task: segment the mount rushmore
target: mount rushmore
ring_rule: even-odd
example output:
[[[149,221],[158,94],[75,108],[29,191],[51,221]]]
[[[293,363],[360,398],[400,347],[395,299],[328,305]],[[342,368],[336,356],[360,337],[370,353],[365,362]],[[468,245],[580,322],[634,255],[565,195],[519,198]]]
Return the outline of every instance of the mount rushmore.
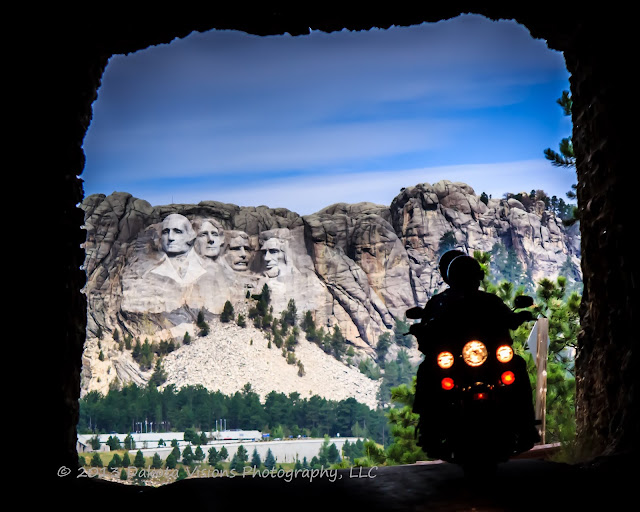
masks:
[[[579,279],[579,243],[577,227],[567,228],[540,204],[527,208],[517,199],[490,199],[482,201],[467,184],[441,181],[432,185],[424,183],[402,189],[389,206],[370,203],[334,204],[306,217],[282,208],[246,207],[205,200],[196,205],[174,204],[157,207],[123,192],[87,196],[81,206],[85,213],[86,293],[88,304],[87,348],[95,345],[97,334],[118,331],[155,340],[182,334],[202,310],[210,320],[217,317],[228,300],[240,312],[246,312],[248,297],[259,293],[267,283],[275,316],[285,309],[293,298],[299,315],[310,310],[316,325],[330,329],[337,324],[347,341],[361,357],[373,356],[379,335],[392,329],[408,308],[425,303],[443,284],[437,270],[437,261],[444,242],[467,251],[491,251],[498,243],[513,252],[534,283],[543,277],[556,278],[562,266],[571,268],[575,278]],[[95,380],[131,382],[144,383],[149,376],[112,350],[103,361],[97,362],[94,351],[86,350],[83,365],[83,390],[100,389]],[[109,376],[96,370],[104,365],[115,370]]]

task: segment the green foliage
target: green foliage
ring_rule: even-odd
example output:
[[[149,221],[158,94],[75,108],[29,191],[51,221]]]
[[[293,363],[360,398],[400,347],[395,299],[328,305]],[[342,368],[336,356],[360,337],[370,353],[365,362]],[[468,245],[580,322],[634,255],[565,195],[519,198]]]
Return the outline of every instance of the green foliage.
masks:
[[[162,466],[162,460],[159,454],[156,452],[153,457],[150,466],[153,469],[160,469]]]
[[[241,327],[246,327],[246,321],[244,315],[240,314],[238,314],[237,321],[237,325]]]
[[[391,402],[392,398],[392,388],[404,384],[409,384],[412,378],[416,375],[417,367],[411,364],[408,353],[405,349],[401,349],[398,353],[395,360],[389,361],[385,364],[384,372],[382,376],[382,381],[378,395],[378,400],[383,404],[387,404]]]
[[[545,158],[550,161],[553,166],[564,168],[575,169],[575,155],[571,136],[561,139],[557,152],[549,148],[544,150]],[[569,91],[564,90],[557,102],[561,107],[565,116],[571,116],[572,112],[572,98]],[[578,219],[577,212],[577,208],[571,208],[571,215],[563,218],[563,222],[567,225],[575,223]],[[565,194],[570,199],[576,199],[576,193],[577,185],[573,184],[570,191]]]
[[[389,349],[391,345],[391,334],[388,332],[384,332],[379,336],[376,348],[376,355],[377,361],[379,365],[384,366],[385,359]]]
[[[442,236],[439,241],[438,255],[441,255],[450,250],[455,248],[457,244],[457,240],[454,231],[446,231]]]
[[[90,466],[93,467],[97,467],[102,468],[103,466],[102,460],[98,452],[95,452],[92,457],[90,462]]]
[[[188,331],[186,331],[183,337],[183,344],[186,345],[190,345],[191,341],[191,337]]]
[[[89,445],[90,443],[92,449],[94,450],[98,450],[100,448],[101,444],[99,440],[99,436],[97,434],[89,439]]]
[[[123,444],[125,449],[127,450],[131,450],[135,449],[135,442],[131,434],[128,434],[125,438]]]
[[[162,359],[159,358],[156,362],[155,368],[153,373],[150,379],[150,384],[151,384],[157,387],[165,383],[167,379],[167,374],[164,368],[162,363]]]
[[[220,455],[218,451],[217,451],[215,447],[211,447],[208,451],[208,463],[213,466],[216,466],[220,461]]]
[[[491,257],[490,272],[488,277],[492,285],[496,285],[500,283],[506,283],[511,286],[522,287],[526,290],[525,293],[531,293],[530,285],[531,281],[531,276],[526,273],[522,264],[518,259],[515,250],[511,247],[507,248],[503,243],[495,243],[490,253]]]
[[[118,450],[122,448],[118,437],[116,436],[109,436],[109,437],[106,443],[110,448],[111,452],[112,451]]]
[[[276,462],[275,458],[270,448],[268,448],[264,463],[264,467],[269,470],[273,470],[275,468]]]
[[[165,461],[165,467],[168,469],[173,469],[175,468],[177,464],[177,460],[176,456],[172,451],[167,457]]]
[[[131,466],[131,461],[128,452],[125,452],[122,458],[122,466],[126,468],[127,467]]]
[[[254,448],[254,450],[252,454],[251,463],[250,465],[255,468],[260,468],[262,464],[262,462],[257,450],[257,448]]]
[[[205,313],[203,309],[201,309],[198,314],[196,322],[196,325],[199,329],[199,336],[203,337],[208,335],[210,332],[210,328],[209,324],[205,321]],[[225,320],[222,319],[222,316],[225,314],[224,309],[221,316],[221,320],[226,322],[230,321],[233,316],[233,308],[231,307],[230,317],[228,312]],[[229,301],[226,302],[223,308],[227,308],[227,304]]]
[[[256,393],[250,389],[227,396],[218,391],[210,391],[201,386],[186,386],[178,389],[173,385],[166,386],[161,392],[154,386],[139,387],[131,384],[109,391],[106,396],[96,392],[89,393],[79,400],[80,414],[78,425],[79,431],[88,428],[90,417],[93,425],[103,432],[122,432],[130,429],[133,422],[148,415],[150,411],[157,411],[153,423],[169,422],[173,430],[192,433],[185,436],[195,444],[202,444],[201,431],[214,431],[216,418],[227,418],[229,428],[260,429],[266,432],[278,425],[282,426],[287,435],[296,434],[318,435],[339,433],[344,436],[350,436],[355,424],[366,425],[366,437],[382,440],[382,431],[386,428],[386,418],[382,410],[373,410],[352,399],[334,401],[315,396],[302,399],[298,393],[287,394],[274,392],[267,394],[262,401]],[[132,436],[127,435],[123,444],[126,449],[135,449]],[[404,372],[395,371],[396,377]],[[298,371],[304,370],[299,364]],[[210,413],[215,410],[215,417]],[[178,451],[177,460],[181,457]]]
[[[183,464],[188,465],[192,465],[194,461],[195,457],[192,449],[190,445],[187,445],[182,452],[182,460]]]
[[[114,453],[113,457],[112,458],[108,464],[107,467],[110,471],[114,470],[115,468],[122,467],[123,463],[122,459],[118,453]]]
[[[231,321],[234,317],[234,310],[233,306],[229,300],[227,300],[224,305],[220,317],[220,321],[224,323],[227,323]]]
[[[124,468],[123,468],[120,473],[120,480],[122,481],[126,481],[128,477],[127,470]]]
[[[194,444],[198,443],[200,439],[200,436],[195,432],[197,431],[193,428],[187,428],[184,432],[183,437],[184,441]]]
[[[228,450],[223,446],[222,446],[219,452],[220,461],[225,461],[228,457]]]
[[[248,453],[246,449],[243,445],[239,445],[236,452],[232,458],[230,467],[234,469],[239,473],[242,473],[245,466],[248,460]]]
[[[134,459],[133,465],[138,468],[144,468],[145,466],[145,459],[143,454],[141,450],[138,450]]]
[[[371,359],[364,359],[360,361],[360,362],[358,367],[361,373],[362,373],[371,379],[376,380],[380,379],[382,375],[380,370]]]
[[[205,455],[200,445],[198,445],[194,453],[194,459],[197,461],[201,461],[204,459]]]
[[[409,348],[413,346],[415,339],[413,335],[406,334],[409,330],[410,324],[406,321],[396,317],[394,325],[393,338],[395,343],[399,346]]]

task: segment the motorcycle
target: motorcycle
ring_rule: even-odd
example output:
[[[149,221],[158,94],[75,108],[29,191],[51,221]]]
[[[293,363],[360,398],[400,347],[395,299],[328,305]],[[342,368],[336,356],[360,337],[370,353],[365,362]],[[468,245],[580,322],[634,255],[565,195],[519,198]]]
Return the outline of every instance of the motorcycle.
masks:
[[[508,331],[498,330],[494,333],[485,332],[481,338],[469,335],[468,330],[451,327],[435,338],[424,339],[428,331],[425,325],[415,323],[410,331],[417,338],[419,347],[426,356],[418,371],[414,409],[420,416],[418,431],[418,443],[429,457],[461,465],[467,476],[487,475],[492,473],[500,463],[519,453],[529,450],[539,438],[535,425],[531,388],[524,359],[514,352]],[[530,296],[518,296],[513,311],[529,307],[534,304]],[[422,308],[411,308],[406,314],[409,319],[421,319]],[[523,323],[528,316],[522,315]]]

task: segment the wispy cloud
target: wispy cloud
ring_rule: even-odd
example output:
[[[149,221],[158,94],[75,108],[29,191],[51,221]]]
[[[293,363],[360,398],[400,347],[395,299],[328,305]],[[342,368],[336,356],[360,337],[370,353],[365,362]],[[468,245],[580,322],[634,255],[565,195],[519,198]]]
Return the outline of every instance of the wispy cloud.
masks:
[[[543,41],[533,40],[524,28],[512,22],[493,22],[477,16],[463,16],[447,22],[364,32],[314,33],[302,37],[280,36],[262,38],[228,30],[196,35],[111,60],[105,73],[84,147],[88,159],[83,177],[87,193],[127,190],[154,203],[168,203],[171,196],[188,196],[193,203],[207,198],[252,205],[261,196],[299,212],[324,207],[303,192],[311,186],[325,203],[351,199],[389,202],[388,191],[429,179],[417,177],[421,173],[441,179],[454,174],[471,179],[477,178],[481,164],[535,160],[562,137],[561,114],[555,102],[568,78],[561,55],[548,50]],[[486,188],[506,186],[505,179],[486,167],[483,180]],[[540,180],[547,173],[538,165],[536,175]],[[545,188],[543,180],[530,188]],[[211,191],[212,197],[193,197]]]

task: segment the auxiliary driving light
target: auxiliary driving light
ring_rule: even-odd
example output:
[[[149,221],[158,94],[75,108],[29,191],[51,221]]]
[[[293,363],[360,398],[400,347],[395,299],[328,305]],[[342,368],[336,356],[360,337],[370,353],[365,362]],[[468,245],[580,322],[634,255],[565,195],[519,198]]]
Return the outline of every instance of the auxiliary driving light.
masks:
[[[511,385],[515,380],[515,376],[513,372],[511,371],[505,371],[501,376],[501,381],[506,385]]]
[[[467,365],[474,367],[482,365],[486,360],[488,356],[488,352],[486,346],[481,342],[476,340],[472,340],[465,344],[462,350],[463,359]]]
[[[454,361],[454,357],[452,353],[447,351],[442,351],[444,352],[439,353],[437,357],[437,363],[440,368],[444,369],[448,369],[453,365]]]
[[[442,379],[441,384],[442,389],[447,390],[452,390],[454,386],[454,382],[452,378],[447,377]]]
[[[496,352],[496,356],[499,362],[506,363],[512,360],[513,356],[513,350],[511,346],[507,345],[501,345]]]

